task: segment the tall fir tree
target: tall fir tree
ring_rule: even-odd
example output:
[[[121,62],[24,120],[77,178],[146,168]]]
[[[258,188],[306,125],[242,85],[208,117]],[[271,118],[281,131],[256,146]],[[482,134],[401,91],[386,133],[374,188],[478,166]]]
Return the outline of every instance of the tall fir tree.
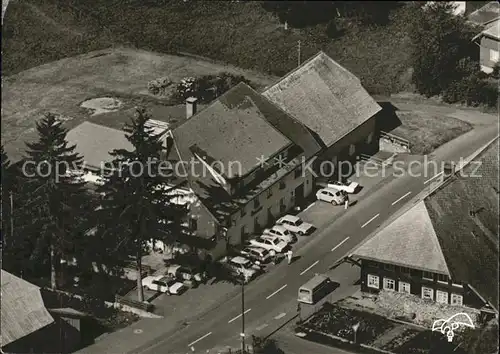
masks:
[[[129,151],[124,149],[114,150],[111,154],[114,158],[106,173],[105,183],[100,190],[103,196],[102,207],[100,211],[101,225],[105,227],[101,232],[115,235],[110,239],[115,239],[116,235],[121,235],[121,239],[114,250],[124,253],[132,251],[135,257],[137,269],[137,280],[138,300],[142,302],[144,298],[142,284],[142,257],[148,241],[161,240],[166,243],[171,242],[180,233],[182,220],[185,214],[185,208],[171,202],[176,196],[168,186],[173,176],[167,165],[162,165],[161,154],[163,147],[158,135],[154,134],[152,130],[145,125],[149,118],[144,108],[138,108],[135,117],[125,126],[126,138],[133,145],[133,150]]]
[[[68,172],[72,170],[80,170],[82,166],[82,157],[75,152],[76,146],[69,146],[66,139],[67,131],[53,114],[47,113],[36,125],[38,136],[38,141],[31,143],[27,143],[28,150],[22,166],[26,201],[22,207],[25,215],[29,215],[29,223],[26,219],[24,230],[30,237],[33,249],[32,257],[36,264],[50,264],[50,271],[51,287],[55,290],[58,286],[58,282],[64,274],[61,265],[71,253],[78,241],[79,230],[75,230],[81,207],[85,204],[84,199],[85,194],[84,184]]]

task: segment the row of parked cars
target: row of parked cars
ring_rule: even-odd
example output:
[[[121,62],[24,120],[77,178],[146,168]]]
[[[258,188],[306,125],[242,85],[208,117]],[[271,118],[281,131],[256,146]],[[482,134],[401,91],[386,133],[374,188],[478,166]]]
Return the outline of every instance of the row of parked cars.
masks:
[[[309,235],[315,230],[314,226],[301,220],[299,217],[291,215],[285,215],[277,221],[273,227],[264,230],[263,234],[249,240],[242,249],[238,250],[235,255],[223,259],[221,263],[229,272],[233,276],[239,279],[243,278],[244,282],[248,283],[262,273],[270,263],[276,262],[278,258],[282,258],[287,251],[291,249],[292,245],[298,240],[298,236],[305,236]]]
[[[181,266],[177,264],[173,264],[169,266],[164,274],[148,276],[142,279],[143,289],[164,293],[170,295],[180,295],[186,291],[190,287],[195,287],[206,280],[207,277],[205,273],[194,267]]]
[[[347,180],[344,182],[333,180],[328,181],[320,181],[316,183],[322,188],[316,192],[316,196],[318,200],[333,204],[334,205],[339,205],[344,203],[349,199],[347,195],[355,193],[359,190],[360,186],[357,182],[354,182]]]

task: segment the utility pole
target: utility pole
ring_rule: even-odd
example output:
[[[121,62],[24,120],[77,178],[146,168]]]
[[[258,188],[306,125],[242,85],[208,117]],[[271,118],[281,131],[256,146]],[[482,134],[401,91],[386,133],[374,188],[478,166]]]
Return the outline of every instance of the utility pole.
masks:
[[[242,298],[241,305],[241,309],[242,327],[241,338],[242,354],[246,354],[245,339],[245,316],[244,297],[244,276],[242,273],[241,278],[241,300]]]
[[[301,42],[299,39],[298,44],[298,66],[300,66],[301,62]]]

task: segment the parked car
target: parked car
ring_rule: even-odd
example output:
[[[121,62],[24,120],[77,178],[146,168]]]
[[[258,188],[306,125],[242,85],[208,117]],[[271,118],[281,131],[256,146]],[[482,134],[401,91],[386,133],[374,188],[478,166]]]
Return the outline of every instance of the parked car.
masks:
[[[291,232],[298,234],[302,236],[307,235],[313,232],[315,228],[313,225],[302,221],[299,217],[291,215],[286,215],[277,220],[277,224],[281,225],[285,228]]]
[[[259,266],[253,263],[248,259],[241,256],[236,257],[232,258],[227,261],[226,265],[232,275],[239,278],[243,276],[245,284],[247,283],[257,276],[261,270]]]
[[[344,203],[346,199],[346,195],[342,191],[334,189],[328,188],[324,188],[319,190],[318,190],[316,194],[317,199],[325,202],[330,203],[333,205],[337,205],[342,204]]]
[[[254,239],[250,240],[250,244],[257,247],[266,249],[266,250],[275,252],[280,253],[284,252],[288,245],[286,242],[277,237],[270,236],[270,237],[263,238],[265,237],[258,237]]]
[[[246,247],[240,251],[240,254],[253,261],[258,265],[265,264],[270,262],[272,257],[269,251],[263,248],[255,247]]]
[[[342,191],[344,191],[351,194],[356,192],[357,191],[359,187],[359,183],[348,180],[344,180],[346,181],[344,182],[336,180],[331,180],[329,181],[323,185],[325,188],[334,189]]]
[[[143,288],[159,292],[172,294],[177,295],[181,294],[187,289],[185,285],[180,282],[176,281],[176,279],[168,276],[162,275],[156,276],[149,276],[142,279]]]
[[[183,266],[176,264],[168,266],[166,274],[174,277],[179,280],[186,282],[192,286],[195,286],[204,281],[205,275],[198,271],[193,267]]]
[[[263,233],[265,235],[269,235],[278,237],[288,243],[293,243],[297,241],[297,237],[284,227],[284,226],[280,225],[276,225],[269,229],[265,229]]]

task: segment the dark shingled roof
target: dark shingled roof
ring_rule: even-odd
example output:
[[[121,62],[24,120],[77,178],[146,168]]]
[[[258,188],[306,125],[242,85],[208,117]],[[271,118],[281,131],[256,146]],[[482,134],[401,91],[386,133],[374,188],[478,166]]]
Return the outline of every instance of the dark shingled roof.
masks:
[[[259,156],[269,157],[280,152],[291,144],[290,140],[271,125],[265,118],[273,113],[269,109],[269,105],[262,106],[253,101],[246,85],[241,83],[226,93],[203,110],[175,129],[173,133],[182,158],[186,161],[195,156],[189,151],[195,144],[198,150],[203,151],[208,159],[220,161],[226,170],[224,175],[230,178],[236,177],[238,172],[244,176],[253,170],[257,165]],[[234,163],[231,168],[230,163]]]
[[[427,197],[425,201],[452,278],[465,282],[471,285],[496,308],[498,303],[498,250],[499,234],[498,230],[499,220],[499,168],[498,153],[498,139],[459,172],[451,178],[449,182]],[[482,177],[474,177],[474,173]]]
[[[303,125],[244,83],[240,83],[220,97],[207,108],[189,119],[173,131],[175,144],[169,156],[170,160],[189,161],[197,154],[208,162],[222,161],[226,167],[228,161],[242,161],[243,173],[251,172],[258,164],[257,156],[271,157],[289,146],[296,157],[281,169],[276,168],[270,176],[237,196],[232,196],[208,173],[202,173],[203,166],[199,163],[190,165],[191,171],[186,171],[189,184],[202,203],[218,221],[222,222],[248,202],[293,169],[300,162],[299,155],[309,159],[319,151],[321,147],[308,129]],[[221,173],[228,182],[238,177],[233,174]]]
[[[5,346],[30,334],[54,322],[54,320],[45,307],[40,291],[38,287],[1,269],[1,340],[0,347]]]
[[[430,194],[420,203],[413,207],[358,248],[353,253],[361,258],[372,259],[413,268],[449,274],[453,280],[469,284],[497,309],[498,302],[499,210],[499,148],[497,140],[486,148],[461,170],[447,180],[436,190]]]
[[[316,134],[324,145],[330,146],[381,110],[381,108],[362,86],[360,80],[353,74],[336,62],[323,52],[319,53],[307,61],[265,91],[263,95],[304,124]]]

